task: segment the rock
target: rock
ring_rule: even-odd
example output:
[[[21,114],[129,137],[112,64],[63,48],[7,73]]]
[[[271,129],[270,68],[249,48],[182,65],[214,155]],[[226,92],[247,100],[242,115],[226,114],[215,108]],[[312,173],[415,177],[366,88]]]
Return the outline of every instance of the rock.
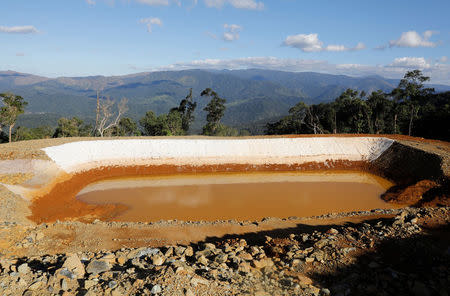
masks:
[[[61,281],[61,289],[65,291],[69,290],[68,289],[68,284],[66,279],[64,277]]]
[[[104,256],[99,259],[99,260],[109,262],[107,263],[114,264],[116,262],[116,258],[114,254],[108,254]]]
[[[28,290],[33,291],[38,290],[43,284],[43,282],[41,281],[37,281],[33,283],[28,287]]]
[[[28,274],[31,270],[27,263],[24,263],[20,265],[17,269],[17,271],[21,274]]]
[[[97,284],[97,282],[93,280],[88,280],[84,281],[84,288],[88,290],[89,289]]]
[[[160,266],[165,262],[166,258],[164,256],[160,255],[155,255],[150,259],[152,259],[152,263],[153,265]]]
[[[193,248],[190,246],[188,247],[187,247],[184,253],[185,256],[189,257],[193,256],[194,252]]]
[[[205,243],[204,245],[204,249],[215,250],[216,248],[214,244],[210,243]]]
[[[331,295],[331,291],[330,290],[326,288],[322,288],[320,291],[321,295],[322,295],[326,296]]]
[[[109,270],[111,269],[111,265],[108,262],[99,260],[92,260],[88,265],[86,269],[86,271],[90,274],[96,275]]]
[[[248,261],[249,261],[253,260],[253,256],[248,253],[244,251],[242,251],[238,253],[237,256],[242,259]]]
[[[194,292],[191,291],[193,290],[187,289],[185,292],[185,296],[195,296]]]
[[[140,248],[130,252],[127,256],[128,259],[140,258],[144,256],[152,256],[157,254],[161,251],[157,248]]]
[[[311,285],[313,283],[312,279],[309,278],[309,277],[302,275],[298,275],[298,278],[300,285]]]
[[[111,290],[112,289],[116,288],[118,284],[117,282],[113,280],[114,281],[110,281],[108,284],[108,286]]]
[[[123,265],[126,263],[127,259],[125,256],[119,256],[116,260],[118,264],[122,266]]]
[[[239,272],[248,273],[250,272],[251,268],[250,264],[247,262],[241,262],[238,267],[238,270]]]
[[[311,257],[307,257],[305,260],[306,263],[310,263],[314,262],[315,258]]]
[[[264,291],[256,291],[254,294],[254,296],[270,296],[270,294]]]
[[[158,285],[154,285],[151,290],[151,294],[158,294],[162,292],[162,290],[161,286],[157,284]]]
[[[329,244],[329,240],[327,239],[322,239],[315,243],[315,247],[319,248],[320,249],[321,249],[327,245]]]
[[[260,260],[253,260],[252,263],[254,267],[260,269],[266,267],[270,266],[269,267],[274,265],[273,261],[269,258],[264,258]]]
[[[209,286],[209,281],[203,278],[197,277],[193,277],[190,282],[191,282],[191,284],[195,287],[199,284],[200,284],[204,285]]]
[[[203,265],[206,266],[208,265],[208,260],[205,256],[201,255],[203,256],[200,256],[197,260],[198,263]]]
[[[335,235],[339,233],[339,231],[333,228],[330,229],[326,232],[329,234]]]
[[[75,274],[76,278],[79,279],[83,278],[85,274],[85,268],[79,258],[76,254],[70,254],[66,259],[62,267]]]
[[[214,259],[215,262],[221,264],[221,263],[225,263],[228,259],[228,255],[226,254],[221,254],[217,255]]]

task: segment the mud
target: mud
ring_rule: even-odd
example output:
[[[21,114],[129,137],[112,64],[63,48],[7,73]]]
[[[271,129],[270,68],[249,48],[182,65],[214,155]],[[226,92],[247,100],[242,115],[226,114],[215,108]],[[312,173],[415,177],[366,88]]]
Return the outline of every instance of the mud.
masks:
[[[28,218],[36,223],[53,222],[57,220],[77,220],[85,222],[89,222],[97,219],[107,221],[126,209],[123,205],[89,205],[80,201],[75,198],[78,192],[91,183],[113,177],[138,176],[160,176],[164,175],[193,173],[197,174],[202,173],[239,172],[300,171],[308,171],[329,168],[330,171],[335,170],[363,170],[367,167],[367,163],[363,162],[335,161],[330,164],[318,163],[313,162],[295,165],[289,164],[267,165],[233,164],[209,165],[200,166],[182,165],[131,166],[127,167],[118,166],[110,167],[103,167],[73,174],[62,174],[55,179],[51,184],[29,196],[32,200],[31,209],[32,213]]]
[[[272,173],[251,173],[179,175],[149,178],[121,178],[90,184],[77,195],[77,199],[89,204],[118,204],[127,206],[126,211],[110,219],[114,221],[135,222],[152,222],[162,220],[180,219],[186,221],[245,220],[259,220],[265,217],[287,217],[296,215],[300,217],[318,216],[332,212],[346,212],[368,210],[375,208],[392,209],[392,205],[381,200],[380,195],[393,184],[370,174],[352,171],[331,173],[327,172],[291,173],[286,172]]]

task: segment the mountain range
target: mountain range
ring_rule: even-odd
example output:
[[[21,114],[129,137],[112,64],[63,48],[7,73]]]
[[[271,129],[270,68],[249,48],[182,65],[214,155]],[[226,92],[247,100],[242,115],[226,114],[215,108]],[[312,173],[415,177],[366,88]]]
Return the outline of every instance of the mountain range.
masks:
[[[186,96],[191,87],[198,105],[193,131],[197,133],[204,122],[205,115],[202,109],[207,104],[207,100],[198,96],[203,89],[210,87],[227,100],[227,109],[223,120],[225,124],[237,127],[250,126],[275,120],[285,115],[291,107],[300,101],[308,103],[316,103],[332,101],[348,88],[369,92],[380,89],[387,92],[397,87],[399,80],[387,79],[379,76],[355,77],[308,72],[288,72],[254,69],[246,70],[194,70],[147,72],[121,76],[102,76],[50,78],[11,71],[0,71],[0,93],[9,91],[22,96],[29,103],[25,113],[19,119],[18,125],[31,127],[41,125],[55,126],[58,118],[77,116],[88,122],[92,122],[95,117],[97,91],[100,91],[101,97],[119,100],[124,96],[129,99],[127,116],[137,120],[150,110],[158,114],[166,112],[179,104],[180,100]],[[431,85],[437,91],[450,91],[450,86],[442,85]]]

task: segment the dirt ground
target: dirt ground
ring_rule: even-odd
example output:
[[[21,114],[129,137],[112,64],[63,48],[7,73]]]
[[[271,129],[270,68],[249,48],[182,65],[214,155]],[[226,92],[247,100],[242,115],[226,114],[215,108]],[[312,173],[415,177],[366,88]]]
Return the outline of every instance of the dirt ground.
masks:
[[[299,225],[303,225],[303,229],[327,229],[339,227],[348,231],[349,225],[365,225],[367,221],[386,221],[403,215],[401,209],[368,211],[349,213],[335,213],[318,217],[301,218],[297,217],[267,218],[257,221],[234,221],[190,222],[173,220],[150,223],[130,223],[104,222],[96,219],[102,215],[92,206],[91,218],[86,211],[72,216],[72,220],[63,219],[69,216],[65,214],[45,223],[35,223],[38,219],[27,219],[33,215],[30,202],[11,192],[5,187],[0,185],[0,263],[5,282],[17,273],[15,266],[32,258],[43,261],[46,256],[61,256],[57,254],[92,253],[94,257],[123,249],[150,248],[195,244],[199,246],[206,242],[214,242],[218,247],[224,243],[243,238],[261,244],[269,233],[271,237],[281,239],[277,242],[285,257],[287,253],[282,241],[291,235],[300,235]],[[421,180],[416,183],[392,189],[384,196],[385,200],[396,202],[400,200],[413,208],[406,208],[409,212],[419,213],[421,208],[427,209],[431,207],[428,215],[418,214],[421,229],[440,237],[448,237],[449,209],[449,201],[448,179],[450,175],[450,143],[404,136],[380,135],[369,135],[389,137],[404,145],[437,156],[440,160],[441,178],[437,180]],[[20,142],[0,145],[0,160],[25,159],[38,159],[49,160],[41,148],[77,141],[100,140],[97,138],[63,138]],[[295,275],[295,283],[299,282],[301,290],[294,293],[294,284],[288,288],[270,292],[272,287],[279,287],[267,279],[261,280],[258,284],[265,283],[265,292],[251,291],[245,294],[257,295],[329,295],[325,288],[316,291],[308,284],[304,287]],[[339,277],[325,276],[333,269],[328,267],[315,274],[308,264],[301,274],[308,274],[312,281],[325,283],[332,278],[338,282]],[[15,185],[29,180],[32,176],[25,173],[1,173],[0,183]],[[47,291],[49,295],[86,295],[91,290],[80,287],[66,289],[58,284],[58,288],[54,293]],[[341,248],[353,248],[357,245],[366,245],[357,249],[361,256],[371,250],[370,243],[362,235]],[[420,290],[423,284],[431,291],[421,295],[434,295],[426,283],[419,282],[413,277],[410,287],[415,291]],[[118,289],[105,287],[89,295],[111,294]],[[161,294],[150,292],[153,283],[131,294]],[[280,263],[281,268],[278,272],[289,274],[292,263],[290,260],[287,267]],[[181,288],[182,293],[162,293],[166,295],[190,295],[187,288]],[[117,210],[114,205],[109,208],[103,207],[99,210],[110,214]],[[216,290],[203,291],[203,295],[220,294],[219,284]],[[22,287],[20,294],[30,291],[30,282]],[[231,290],[226,295],[241,294],[242,290]],[[23,275],[13,279],[19,283],[21,278],[28,281]],[[275,253],[269,256],[273,261],[279,255]],[[447,265],[444,269],[444,274],[450,274]],[[51,210],[52,204],[48,203],[43,205]],[[12,260],[10,266],[1,260]],[[339,135],[344,137],[368,135]],[[403,231],[392,226],[396,229],[392,234]],[[408,230],[409,235],[414,235],[414,230]],[[229,282],[232,288],[238,283]],[[80,206],[80,211],[85,211],[85,206]],[[0,275],[0,291],[9,291],[2,289]],[[42,295],[34,292],[27,295]],[[9,295],[16,295],[13,290]],[[84,219],[76,219],[82,215]],[[309,294],[308,289],[314,290]],[[124,293],[115,295],[129,295]]]

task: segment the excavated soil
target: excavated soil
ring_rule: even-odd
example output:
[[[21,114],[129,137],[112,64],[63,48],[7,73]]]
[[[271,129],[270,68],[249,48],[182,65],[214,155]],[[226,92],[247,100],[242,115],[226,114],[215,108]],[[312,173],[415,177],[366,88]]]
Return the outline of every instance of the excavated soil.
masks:
[[[251,169],[246,165],[232,165],[195,167],[168,165],[133,167],[112,167],[91,170],[82,174],[60,174],[51,186],[44,188],[32,203],[13,193],[4,186],[0,186],[0,293],[6,295],[63,295],[130,295],[151,294],[178,295],[327,295],[331,294],[354,295],[448,295],[448,247],[450,153],[450,143],[402,136],[382,135],[397,141],[374,162],[335,162],[334,169],[365,170],[390,180],[396,184],[386,192],[382,199],[397,204],[407,204],[412,208],[398,209],[374,210],[345,213],[333,213],[316,217],[296,217],[266,218],[255,221],[188,221],[170,220],[147,223],[105,222],[124,209],[116,205],[88,205],[75,199],[73,194],[91,182],[114,176],[208,172],[237,172]],[[142,249],[158,247],[165,252],[172,246],[192,246],[201,253],[206,242],[213,242],[217,248],[227,249],[225,243],[233,246],[224,262],[221,252],[211,253],[204,259],[199,255],[172,258],[169,253],[164,253],[165,263],[154,265],[154,257],[143,260],[121,261],[122,253],[134,253]],[[25,159],[50,160],[40,148],[72,142],[98,139],[65,138],[4,144],[0,146],[0,160]],[[90,273],[76,280],[60,268],[71,253],[77,253],[87,271],[89,263],[113,255],[113,269],[99,275]],[[320,164],[311,163],[302,165],[250,166],[253,171],[302,170],[322,168]],[[398,260],[394,255],[401,247],[407,250],[409,246],[418,260],[415,264],[423,269],[411,271],[409,259],[391,265],[388,260]],[[1,172],[0,183],[16,185],[32,179],[28,173],[15,172],[11,174]],[[234,263],[232,254],[243,255],[242,250],[252,255],[247,267],[245,261]],[[337,240],[332,248],[317,246],[320,239]],[[239,250],[239,241],[244,238],[250,244]],[[291,249],[293,244],[305,254],[296,258],[297,251]],[[427,265],[430,258],[439,258],[436,265]],[[439,249],[428,258],[428,253],[434,247]],[[406,285],[396,286],[395,281],[404,281]],[[23,264],[32,268],[27,272]],[[365,135],[338,135],[344,137]],[[314,255],[307,250],[312,246]],[[349,257],[344,249],[353,254]]]

